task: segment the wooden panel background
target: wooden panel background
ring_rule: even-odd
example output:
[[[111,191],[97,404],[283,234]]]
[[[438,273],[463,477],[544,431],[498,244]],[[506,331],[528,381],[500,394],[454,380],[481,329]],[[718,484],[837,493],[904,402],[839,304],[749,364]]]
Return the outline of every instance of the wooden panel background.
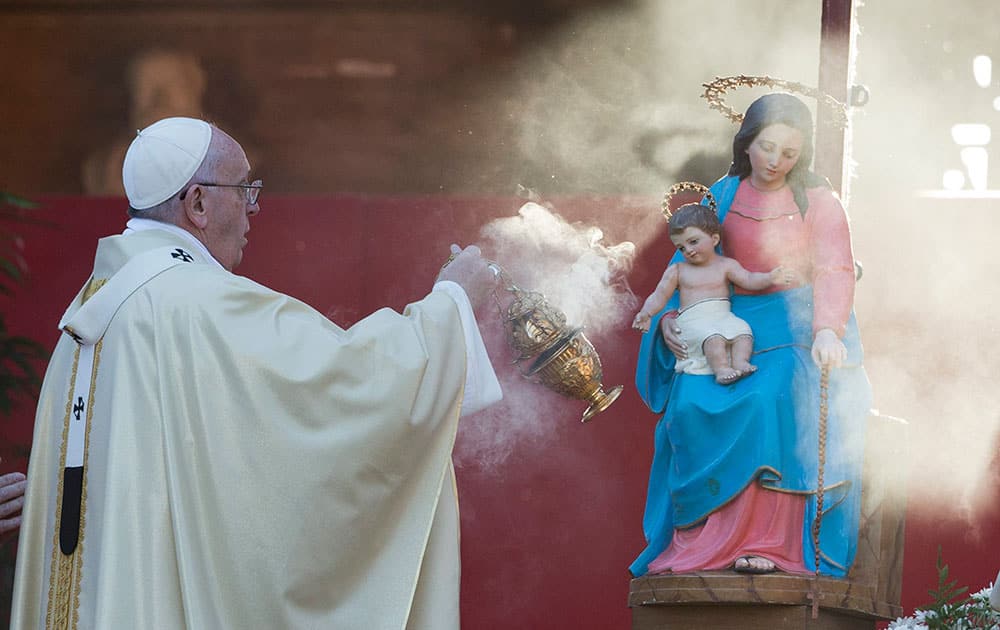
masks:
[[[316,193],[348,192],[514,194],[520,186],[547,194],[657,192],[678,178],[713,180],[725,167],[730,124],[708,110],[699,99],[700,82],[737,58],[807,82],[815,76],[815,55],[786,56],[769,49],[747,54],[736,41],[705,52],[710,71],[685,63],[688,45],[662,28],[663,6],[630,0],[458,2],[185,2],[41,2],[0,0],[0,36],[4,49],[0,117],[6,123],[0,153],[0,187],[28,194],[97,192],[81,184],[82,163],[114,146],[121,155],[135,129],[159,117],[139,114],[130,104],[129,64],[140,55],[156,50],[192,56],[201,67],[206,85],[197,112],[240,138],[271,192]],[[805,29],[789,46],[813,54],[818,23],[818,9],[805,2],[792,10],[763,12],[793,32]],[[685,24],[699,15],[687,2],[676,11]],[[191,90],[189,76],[162,89]]]
[[[22,159],[11,161],[6,175],[25,193],[83,191],[79,176],[83,160],[113,144],[126,145],[132,131],[126,75],[129,61],[146,50],[184,51],[196,55],[208,79],[201,113],[246,143],[256,168],[267,175],[269,189],[302,192],[351,188],[358,190],[423,190],[433,181],[457,181],[442,161],[461,164],[463,147],[440,129],[444,119],[458,129],[475,127],[475,112],[467,113],[467,92],[484,69],[477,63],[476,77],[466,71],[468,61],[480,56],[480,48],[495,49],[493,64],[502,63],[503,47],[498,27],[481,18],[443,12],[296,9],[292,10],[256,9],[190,10],[156,9],[138,11],[37,13],[5,16],[0,37],[8,50],[28,51],[24,65],[8,68],[14,73],[0,110],[3,119],[20,121],[3,140],[7,148],[19,148]]]

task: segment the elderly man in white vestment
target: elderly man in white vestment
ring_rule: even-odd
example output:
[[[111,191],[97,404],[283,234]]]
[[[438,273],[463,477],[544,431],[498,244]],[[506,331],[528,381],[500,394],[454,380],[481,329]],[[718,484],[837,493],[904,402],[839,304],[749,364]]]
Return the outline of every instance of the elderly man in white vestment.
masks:
[[[261,188],[238,142],[203,120],[169,117],[139,132],[127,152],[122,174],[132,217],[123,233],[99,240],[93,272],[59,323],[63,332],[47,371],[37,413],[16,570],[12,623],[14,629],[272,629],[445,630],[459,627],[459,518],[451,457],[459,416],[500,400],[500,391],[473,315],[496,281],[475,247],[462,250],[444,267],[430,294],[399,313],[383,308],[345,331],[303,303],[230,272],[239,264]]]

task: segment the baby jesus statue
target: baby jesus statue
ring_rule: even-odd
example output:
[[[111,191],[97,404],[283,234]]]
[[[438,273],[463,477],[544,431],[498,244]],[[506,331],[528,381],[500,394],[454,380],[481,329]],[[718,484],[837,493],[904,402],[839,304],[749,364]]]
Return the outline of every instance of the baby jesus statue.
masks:
[[[730,283],[750,291],[760,291],[780,282],[792,282],[791,274],[778,267],[769,272],[750,272],[734,259],[723,256],[715,251],[721,240],[721,226],[714,208],[698,204],[688,204],[678,209],[669,219],[670,239],[683,256],[685,261],[669,265],[655,289],[635,316],[632,327],[645,333],[649,328],[651,317],[664,308],[675,290],[679,290],[680,306],[676,320],[663,318],[663,324],[678,327],[687,354],[677,361],[675,371],[696,374],[714,374],[717,383],[727,385],[757,370],[750,362],[753,345],[753,333],[746,322],[732,314],[730,307]]]

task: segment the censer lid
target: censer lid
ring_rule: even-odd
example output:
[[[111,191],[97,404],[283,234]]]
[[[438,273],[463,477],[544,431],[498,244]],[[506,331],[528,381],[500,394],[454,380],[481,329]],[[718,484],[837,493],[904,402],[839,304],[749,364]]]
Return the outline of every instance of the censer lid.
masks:
[[[516,290],[514,302],[508,307],[505,322],[509,335],[509,342],[519,354],[518,361],[535,355],[545,350],[565,333],[566,319],[562,311],[552,306],[541,293]]]

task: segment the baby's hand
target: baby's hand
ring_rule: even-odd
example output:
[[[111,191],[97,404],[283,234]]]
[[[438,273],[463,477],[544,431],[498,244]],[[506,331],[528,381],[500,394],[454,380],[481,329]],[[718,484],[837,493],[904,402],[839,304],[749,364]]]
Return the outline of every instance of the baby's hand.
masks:
[[[783,284],[787,285],[796,282],[798,278],[798,274],[792,269],[781,267],[779,266],[770,272],[771,280],[773,284]]]
[[[635,317],[631,327],[644,333],[648,331],[651,317],[644,312],[640,311]]]

